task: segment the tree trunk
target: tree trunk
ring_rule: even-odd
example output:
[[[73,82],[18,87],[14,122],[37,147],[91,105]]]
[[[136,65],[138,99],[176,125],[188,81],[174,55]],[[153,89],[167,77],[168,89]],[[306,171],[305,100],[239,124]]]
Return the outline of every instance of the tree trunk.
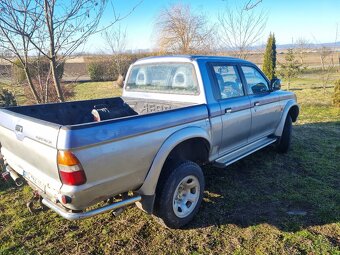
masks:
[[[48,82],[46,82],[45,87],[45,103],[48,103],[49,98],[48,97]]]
[[[60,82],[57,75],[57,65],[55,48],[54,27],[53,13],[54,13],[55,2],[53,0],[53,4],[51,6],[47,0],[45,0],[44,3],[44,7],[46,22],[49,31],[50,47],[49,58],[50,66],[52,77],[59,102],[64,102],[64,98],[61,87]]]
[[[54,84],[57,93],[58,101],[60,102],[64,102],[65,100],[62,91],[59,79],[58,78],[57,70],[56,65],[56,60],[54,56],[52,56],[51,60],[50,58],[51,71]]]
[[[325,69],[324,60],[323,56],[320,56],[320,60],[323,72]]]
[[[124,82],[124,78],[122,74],[120,73],[118,76],[116,83],[120,88],[123,88]]]
[[[33,84],[31,77],[29,73],[29,71],[27,67],[24,67],[24,70],[26,78],[28,82],[28,84],[30,88],[36,102],[37,103],[41,103],[41,100]]]

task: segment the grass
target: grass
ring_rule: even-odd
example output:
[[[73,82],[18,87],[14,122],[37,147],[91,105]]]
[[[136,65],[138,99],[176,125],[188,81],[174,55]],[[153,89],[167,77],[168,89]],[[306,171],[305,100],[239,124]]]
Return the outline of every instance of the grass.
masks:
[[[71,100],[84,100],[96,98],[112,97],[121,95],[121,88],[120,88],[113,82],[83,82],[85,83],[80,83],[70,86],[73,86],[74,96]]]
[[[293,131],[292,147],[288,154],[277,154],[272,147],[266,148],[224,169],[219,169],[209,166],[205,167],[206,188],[204,201],[198,214],[190,225],[182,230],[171,230],[160,226],[154,218],[135,208],[130,208],[116,218],[109,213],[78,222],[68,222],[50,211],[42,211],[32,215],[26,210],[25,203],[31,196],[31,189],[27,186],[17,188],[0,180],[0,254],[227,254],[340,254],[340,156],[340,120],[339,109],[330,106],[332,88],[320,89],[320,85],[314,75],[305,75],[303,85],[297,78],[291,87],[296,93],[301,106],[301,113]],[[117,95],[121,91],[113,87],[111,83],[84,83],[75,86],[75,99],[84,99]]]
[[[103,82],[87,82],[71,84],[67,84],[66,86],[71,87],[73,96],[67,100],[77,101],[75,100],[84,100],[96,98],[102,98],[118,96],[122,94],[122,89],[117,86],[115,82],[109,81]],[[0,88],[8,89],[14,93],[17,99],[19,105],[23,105],[27,104],[27,99],[24,94],[22,85],[11,85],[4,83],[0,83]]]
[[[12,92],[15,96],[18,104],[21,105],[25,104],[27,99],[23,91],[23,87],[20,85],[9,85],[9,83],[2,83],[0,80],[0,89],[7,89]]]

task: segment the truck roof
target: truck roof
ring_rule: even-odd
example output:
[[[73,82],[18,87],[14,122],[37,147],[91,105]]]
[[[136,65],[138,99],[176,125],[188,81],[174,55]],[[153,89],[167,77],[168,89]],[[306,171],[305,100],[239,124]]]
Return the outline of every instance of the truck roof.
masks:
[[[202,55],[164,55],[162,56],[153,56],[140,59],[136,61],[136,63],[151,62],[157,61],[161,59],[163,63],[164,60],[175,61],[181,60],[184,61],[205,60],[210,61],[219,61],[217,62],[224,61],[242,63],[251,63],[251,62],[238,58],[227,56],[222,56]]]

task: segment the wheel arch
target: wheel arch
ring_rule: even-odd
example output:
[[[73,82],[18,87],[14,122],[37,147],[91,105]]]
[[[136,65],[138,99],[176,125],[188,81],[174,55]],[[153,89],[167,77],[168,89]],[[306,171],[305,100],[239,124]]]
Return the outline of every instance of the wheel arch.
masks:
[[[282,114],[281,119],[275,132],[275,136],[276,136],[280,137],[282,134],[286,118],[287,118],[288,114],[291,116],[293,122],[296,122],[299,114],[299,107],[295,101],[291,100],[289,100],[284,109]]]
[[[159,178],[163,169],[163,167],[169,158],[180,155],[185,159],[195,161],[201,163],[208,161],[210,149],[211,147],[210,138],[207,132],[203,128],[197,127],[187,127],[177,131],[167,138],[158,151],[154,159],[143,184],[137,192],[139,194],[143,196],[141,203],[137,205],[149,213],[152,213],[156,190]],[[202,144],[205,152],[199,152]],[[186,150],[189,146],[192,149],[190,153]]]

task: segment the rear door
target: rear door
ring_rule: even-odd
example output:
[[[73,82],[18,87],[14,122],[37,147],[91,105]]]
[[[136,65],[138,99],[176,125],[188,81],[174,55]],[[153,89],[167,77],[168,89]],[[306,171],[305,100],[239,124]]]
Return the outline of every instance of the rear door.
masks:
[[[249,142],[252,142],[259,139],[273,134],[277,126],[281,116],[281,108],[279,100],[280,100],[279,96],[274,92],[270,92],[269,82],[263,74],[257,67],[249,65],[242,65],[241,68],[243,74],[242,75],[250,102],[251,106],[252,121]]]
[[[222,155],[227,153],[247,144],[251,126],[251,118],[250,101],[246,94],[239,74],[237,65],[230,63],[212,63],[210,66],[217,93],[216,94],[218,100],[222,111],[222,125],[223,127],[221,144],[219,154]]]

